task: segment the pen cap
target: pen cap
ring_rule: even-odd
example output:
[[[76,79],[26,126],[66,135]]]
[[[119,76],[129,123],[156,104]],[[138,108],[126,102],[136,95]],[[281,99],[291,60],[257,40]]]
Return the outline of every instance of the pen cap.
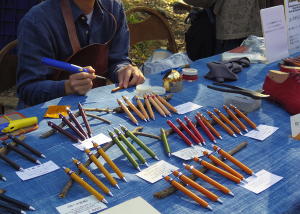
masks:
[[[178,177],[179,172],[176,170],[174,171],[173,172],[174,176]]]
[[[217,150],[219,147],[215,145],[213,147],[214,151],[218,151]]]
[[[73,162],[76,166],[76,163],[79,161],[77,159],[73,159]]]
[[[196,162],[200,161],[199,160],[199,158],[197,157],[193,157],[193,160]]]
[[[203,154],[206,156],[209,154],[206,150],[202,152],[204,153]]]
[[[167,121],[168,125],[172,124],[173,123],[169,120]]]
[[[169,176],[165,176],[164,179],[168,182],[170,178]]]

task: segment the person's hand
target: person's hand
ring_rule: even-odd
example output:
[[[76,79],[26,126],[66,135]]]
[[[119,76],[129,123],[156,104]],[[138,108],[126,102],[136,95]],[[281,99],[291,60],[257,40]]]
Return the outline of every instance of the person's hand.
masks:
[[[131,65],[127,65],[127,66],[120,70],[118,74],[119,85],[123,85],[124,88],[131,87],[131,86],[141,84],[145,82],[145,78],[142,72],[136,67]],[[130,79],[131,77],[131,81]]]
[[[92,80],[96,78],[95,74],[94,76],[95,70],[90,66],[88,66],[83,68],[87,69],[90,73],[83,72],[70,75],[68,80],[65,83],[65,91],[66,95],[75,94],[75,93],[79,95],[84,95],[91,89],[93,85]]]

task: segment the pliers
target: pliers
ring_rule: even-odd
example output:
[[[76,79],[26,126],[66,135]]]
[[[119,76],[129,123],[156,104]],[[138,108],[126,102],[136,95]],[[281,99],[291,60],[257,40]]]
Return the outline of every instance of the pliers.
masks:
[[[271,95],[267,95],[263,94],[264,92],[264,90],[260,89],[256,91],[254,91],[247,89],[239,87],[226,84],[220,83],[216,83],[216,82],[212,84],[216,85],[226,87],[228,88],[221,88],[208,85],[207,86],[208,88],[220,91],[232,93],[235,93],[247,96],[257,100],[262,99],[268,98]],[[229,88],[231,89],[226,89]]]

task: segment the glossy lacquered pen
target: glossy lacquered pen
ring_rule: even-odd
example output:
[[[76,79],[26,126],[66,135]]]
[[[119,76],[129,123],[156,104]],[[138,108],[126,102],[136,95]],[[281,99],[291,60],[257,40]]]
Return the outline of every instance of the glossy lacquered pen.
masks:
[[[152,98],[164,112],[167,116],[172,117],[171,113],[170,113],[166,107],[159,101],[161,100],[158,100],[158,99],[153,93],[151,97],[152,97]]]
[[[148,99],[151,103],[161,115],[161,116],[166,117],[166,114],[165,113],[153,99],[148,93],[147,97]]]
[[[230,104],[231,110],[232,108],[235,112],[236,113],[242,118],[254,129],[258,130],[257,125],[255,124],[247,117],[241,112],[233,105]]]
[[[205,208],[212,210],[212,209],[209,204],[210,203],[208,203],[192,192],[177,182],[173,179],[168,176],[163,176],[166,181],[168,182],[177,189],[179,190],[194,200],[198,203]]]
[[[121,100],[117,99],[118,104],[119,104],[124,111],[135,125],[139,125],[137,120],[136,119],[131,113]]]
[[[146,122],[147,122],[147,120],[143,114],[131,103],[127,97],[123,96],[122,97],[123,99],[129,106],[140,118],[141,119]]]
[[[161,97],[155,93],[154,94],[160,102],[164,104],[166,106],[172,111],[175,113],[178,113],[178,110],[174,107]]]
[[[71,110],[67,107],[66,108],[66,109],[70,119],[71,119],[77,128],[86,139],[89,138],[87,134],[84,129],[75,116]]]
[[[246,132],[248,132],[247,128],[236,116],[226,105],[223,105],[224,110],[228,113],[233,120],[240,126],[240,128]]]
[[[219,117],[226,123],[237,133],[241,135],[243,135],[239,129],[225,116],[222,112],[215,108],[214,109],[215,113],[218,114]]]
[[[114,186],[118,189],[120,189],[116,181],[110,174],[106,169],[100,162],[96,157],[89,149],[85,149],[85,152],[98,168],[105,176],[113,186]]]
[[[24,169],[22,167],[12,160],[5,155],[1,153],[0,154],[0,158],[7,162],[9,164],[17,170],[20,171],[24,171]]]
[[[0,194],[0,200],[10,204],[16,205],[16,206],[26,210],[30,210],[33,211],[36,209],[34,208],[28,204],[25,203],[15,199],[3,194]]]
[[[165,131],[162,127],[161,130],[161,135],[164,145],[166,153],[168,156],[169,157],[171,157],[171,153],[169,145]]]
[[[108,132],[114,142],[119,148],[127,158],[133,166],[135,168],[139,171],[141,171],[139,165],[127,150],[124,146],[119,140],[117,136],[112,132],[108,130]]]
[[[76,159],[72,158],[72,161],[78,168],[79,169],[87,176],[101,189],[107,194],[111,196],[113,196],[113,195],[109,189],[95,176],[79,161]]]
[[[27,144],[16,137],[7,133],[7,136],[13,141],[18,144],[22,146],[30,151],[36,155],[43,158],[45,158],[47,157],[40,152]]]
[[[75,173],[71,170],[65,167],[63,167],[63,168],[67,174],[82,186],[93,195],[100,201],[104,203],[108,203],[105,199],[103,195],[102,195],[93,188],[88,184],[80,177]]]
[[[10,204],[5,203],[1,202],[0,203],[0,208],[5,210],[10,211],[7,213],[15,213],[26,214],[26,212],[20,209],[15,207],[16,206],[13,206]]]
[[[138,98],[135,94],[135,98],[138,105],[144,116],[147,120],[149,123],[150,121],[150,119],[148,114],[144,107],[144,106],[141,101],[140,98]]]
[[[147,96],[147,95],[142,96],[144,97],[144,100],[145,102],[150,115],[151,119],[155,120],[155,118],[151,105]]]
[[[68,63],[52,59],[44,57],[43,56],[42,63],[42,64],[47,66],[55,68],[60,70],[64,70],[71,73],[82,73],[80,72],[91,73],[88,70],[82,67]],[[100,76],[96,75],[95,74],[96,78],[102,79],[106,79],[107,78]]]
[[[92,136],[92,132],[88,121],[84,110],[80,102],[78,103],[78,107],[80,114],[81,115],[85,125],[87,132],[87,133],[90,139]]]
[[[30,161],[32,161],[32,162],[37,164],[41,164],[41,162],[32,156],[20,149],[19,148],[12,145],[4,141],[0,140],[0,144],[1,143],[6,147],[9,149],[10,149],[16,152],[26,158]]]
[[[81,141],[83,141],[87,138],[79,131],[80,130],[76,128],[66,117],[59,113],[58,114],[60,118],[64,123],[65,124],[70,128],[72,129],[70,130],[74,130],[73,131],[78,137]]]
[[[187,117],[185,116],[184,118],[190,128],[199,140],[200,140],[201,144],[206,145],[205,139],[203,137],[196,128],[192,121]]]
[[[221,199],[219,197],[208,190],[200,185],[189,178],[182,173],[176,170],[175,171],[171,170],[174,176],[175,176],[181,180],[185,183],[191,186],[209,198],[214,201],[216,201],[220,203],[223,203]]]
[[[124,175],[121,171],[109,157],[101,147],[101,146],[96,143],[97,142],[92,141],[94,147],[103,158],[108,164],[115,172],[119,177],[121,179],[127,183],[127,181]]]
[[[63,129],[57,125],[50,121],[47,121],[48,125],[49,126],[54,130],[58,132],[59,132],[64,135],[70,139],[74,142],[77,143],[81,143],[81,140],[76,137]]]
[[[186,144],[192,147],[195,145],[180,131],[169,119],[167,122],[170,127],[183,139]]]
[[[196,144],[201,145],[202,145],[201,142],[189,129],[178,117],[176,120],[178,123],[186,132],[194,141]]]
[[[0,173],[0,180],[4,181],[8,181],[7,180],[4,176],[4,175]]]
[[[213,132],[214,135],[218,138],[222,140],[222,138],[219,132],[213,127],[205,116],[201,113],[197,112],[197,114],[205,125],[209,128],[211,132]]]
[[[184,169],[186,169],[198,177],[209,183],[213,186],[215,187],[226,194],[228,194],[232,196],[234,196],[234,195],[229,189],[212,179],[203,173],[195,169],[193,165],[192,166],[185,164],[182,165],[186,168]]]
[[[250,175],[252,175],[256,176],[254,172],[249,168],[239,161],[232,156],[222,149],[220,147],[213,145],[213,147],[214,151],[215,151],[231,162]]]
[[[148,162],[147,164],[146,160],[129,141],[117,128],[113,128],[115,133],[117,134],[119,139],[123,141],[125,144],[140,161],[148,167],[149,167]]]
[[[216,139],[215,138],[203,122],[200,117],[196,115],[195,118],[196,119],[198,123],[202,128],[211,140],[212,142],[216,143]]]
[[[122,131],[124,131],[127,136],[128,136],[135,142],[145,151],[153,158],[157,160],[159,160],[155,153],[140,140],[130,131],[124,126],[122,125],[118,125],[121,127]]]

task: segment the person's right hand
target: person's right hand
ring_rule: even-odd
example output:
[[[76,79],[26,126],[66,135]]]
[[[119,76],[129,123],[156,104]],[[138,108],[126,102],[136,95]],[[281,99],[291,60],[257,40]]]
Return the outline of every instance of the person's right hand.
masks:
[[[81,95],[85,95],[92,87],[93,85],[92,80],[96,78],[96,77],[94,74],[95,70],[90,66],[86,67],[83,68],[87,69],[90,73],[87,73],[83,72],[70,75],[68,80],[66,80],[65,85],[65,91],[66,95],[75,94]]]

